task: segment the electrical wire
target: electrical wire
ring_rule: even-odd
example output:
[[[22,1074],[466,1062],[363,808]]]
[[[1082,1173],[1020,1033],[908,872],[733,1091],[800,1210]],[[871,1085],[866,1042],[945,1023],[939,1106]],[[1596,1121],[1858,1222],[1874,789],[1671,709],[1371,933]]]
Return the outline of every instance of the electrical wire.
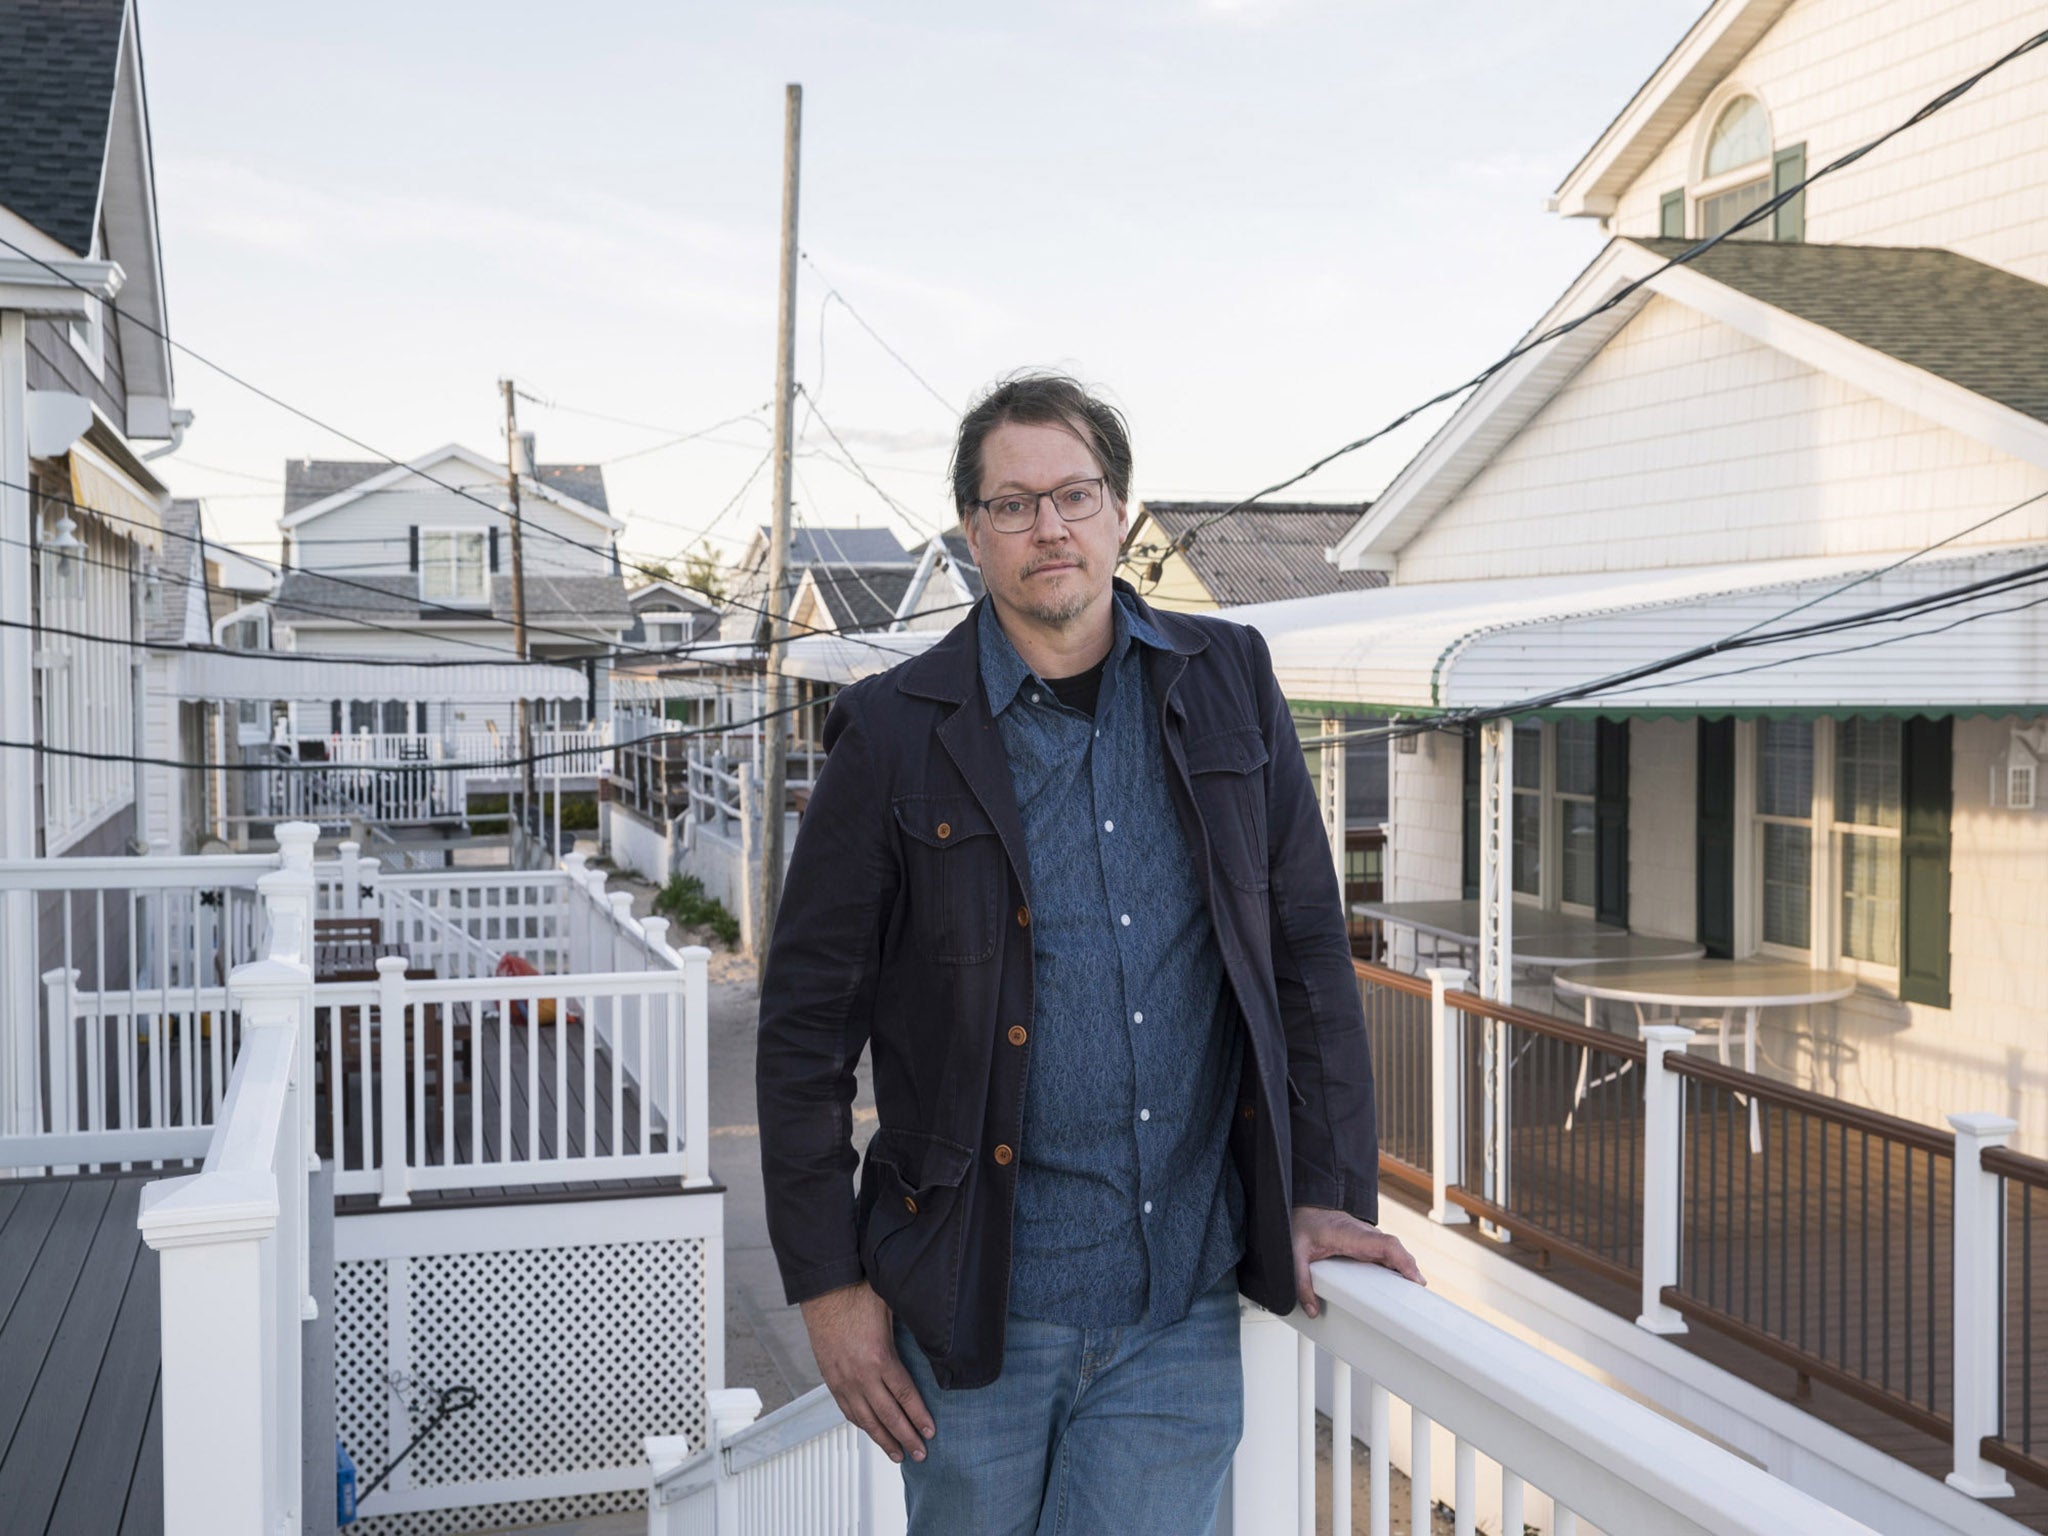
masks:
[[[1331,463],[1385,437],[1427,411],[1475,389],[1524,356],[1610,312],[1667,271],[1689,263],[1744,230],[1761,223],[1821,179],[1855,163],[1954,102],[1991,75],[2048,42],[2048,30],[2037,33],[1929,101],[1903,121],[1844,154],[1771,197],[1723,231],[1669,257],[1649,273],[1627,283],[1599,304],[1522,342],[1471,377],[1400,413],[1385,425],[1323,455],[1298,472],[1261,489],[1188,528],[1173,541],[1168,553],[1184,552],[1205,529],[1267,497],[1300,483]]]
[[[821,303],[819,320],[820,348],[822,354],[825,310],[830,303],[837,302],[856,323],[916,382],[956,421],[961,415],[960,409],[932,385],[873,327],[830,281],[806,251],[800,251],[800,258],[827,287],[827,294]]]

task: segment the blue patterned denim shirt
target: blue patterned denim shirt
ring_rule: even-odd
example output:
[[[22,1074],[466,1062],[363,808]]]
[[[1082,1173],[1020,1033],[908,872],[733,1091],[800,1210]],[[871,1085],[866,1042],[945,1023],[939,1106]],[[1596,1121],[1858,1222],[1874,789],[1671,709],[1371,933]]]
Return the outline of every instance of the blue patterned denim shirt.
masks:
[[[1169,790],[1157,703],[1141,650],[1171,648],[1120,596],[1115,603],[1115,633],[1093,718],[1063,705],[1021,659],[988,606],[979,615],[980,671],[1006,749],[1031,871],[1034,1008],[1015,1209],[1010,1311],[1019,1316],[1082,1328],[1174,1322],[1243,1255],[1243,1192],[1226,1144],[1242,1046],[1223,1001],[1223,968],[1206,903]]]

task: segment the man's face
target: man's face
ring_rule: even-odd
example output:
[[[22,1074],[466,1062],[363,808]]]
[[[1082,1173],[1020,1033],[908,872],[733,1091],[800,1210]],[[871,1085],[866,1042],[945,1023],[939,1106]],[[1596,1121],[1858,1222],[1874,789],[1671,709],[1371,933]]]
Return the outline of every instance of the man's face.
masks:
[[[1038,499],[1036,520],[1029,529],[1011,534],[996,530],[985,511],[972,512],[965,521],[965,534],[996,607],[1051,630],[1064,630],[1107,600],[1126,523],[1125,507],[1111,497],[1105,484],[1103,509],[1079,523],[1064,521],[1048,496]],[[995,428],[983,442],[980,500],[1012,493],[1049,492],[1072,483],[1102,476],[1103,470],[1081,433],[1067,426],[1006,423]]]

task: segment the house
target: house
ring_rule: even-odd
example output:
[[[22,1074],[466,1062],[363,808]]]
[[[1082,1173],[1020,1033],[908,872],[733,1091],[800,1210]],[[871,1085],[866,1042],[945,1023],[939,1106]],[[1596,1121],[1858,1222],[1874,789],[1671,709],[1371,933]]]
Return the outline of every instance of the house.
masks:
[[[654,650],[682,647],[716,634],[718,627],[718,607],[715,597],[669,580],[650,579],[627,589],[627,602],[635,621],[621,637],[623,645]],[[620,665],[639,665],[629,651],[621,656]]]
[[[1126,574],[1154,606],[1180,611],[1204,611],[1384,586],[1384,572],[1341,569],[1330,562],[1327,551],[1355,524],[1365,507],[1316,503],[1259,502],[1232,512],[1230,503],[1143,501],[1135,507],[1124,545]]]
[[[960,621],[968,608],[983,595],[984,585],[965,536],[956,528],[936,533],[923,547],[892,627],[899,631],[934,631],[942,634]]]
[[[846,620],[864,627],[887,627],[918,562],[886,528],[798,526],[791,531],[787,559],[791,622],[813,629],[837,628]],[[767,568],[771,540],[770,529],[759,527],[736,564],[720,638],[746,644],[756,638],[767,604]]]
[[[1982,1529],[1994,1509],[2039,1530],[2047,1475],[2025,1402],[1979,1385],[2031,1368],[1990,1342],[1953,1384],[1901,1335],[1931,1320],[1934,1291],[1858,1293],[1918,1261],[1944,1290],[1983,1263],[1990,1287],[1954,1311],[2032,1321],[2037,1303],[2001,1269],[1893,1218],[1908,1145],[1965,1184],[1984,1145],[2048,1152],[2048,1081],[2034,1046],[2048,1009],[2048,818],[2031,807],[2030,766],[2048,710],[2048,666],[2028,593],[2048,554],[2048,222],[2018,210],[2048,207],[2048,97],[2035,53],[1692,260],[1672,263],[2038,31],[2040,7],[2006,2],[1920,7],[1827,0],[1716,0],[1557,188],[1556,212],[1599,220],[1608,243],[1527,334],[1592,316],[1484,381],[1332,546],[1339,569],[1385,574],[1387,587],[1251,607],[1289,697],[1396,715],[1418,729],[1391,741],[1391,901],[1476,904],[1477,977],[1464,1070],[1483,1084],[1478,1138],[1462,1149],[1397,1108],[1429,1074],[1429,1038],[1377,1023],[1419,980],[1362,972],[1384,1073],[1383,1147],[1432,1202],[1415,1240],[1447,1264],[1473,1245],[1428,1246],[1466,1213],[1558,1261],[1581,1296],[1614,1279],[1615,1332],[1513,1263],[1473,1257],[1471,1273],[1519,1320],[1779,1469],[1818,1454],[1795,1479],[1886,1529]],[[1583,1031],[1573,971],[1515,963],[1576,921],[1594,945],[1634,944],[1749,970],[1679,970],[1656,1003],[1582,1006],[1616,1033]],[[1614,1165],[1664,1191],[1643,1202],[1582,1164],[1568,1182],[1581,1213],[1611,1208],[1642,1224],[1639,1250],[1609,1221],[1544,1205],[1553,1158],[1590,1157],[1625,1121],[1647,1115],[1643,1157]],[[1790,1415],[1690,1370],[1661,1336],[1688,1329],[1721,1368],[1781,1399],[1784,1366],[1833,1388]],[[1636,1030],[1675,1011],[1692,1027],[1760,1050],[1710,1090],[1679,1037]],[[2030,1211],[2030,1174],[1992,1180],[1984,1242]],[[1710,980],[1768,975],[1802,1006],[1709,999]],[[1800,1160],[1798,1145],[1845,1145],[1867,1129],[1870,1178]],[[1683,1093],[1657,1099],[1638,1051],[1670,1053]],[[1835,1212],[1829,1278],[1813,1283],[1819,1205]],[[1773,1236],[1763,1245],[1705,1214],[1721,1198]],[[1431,965],[1418,927],[1396,934],[1400,965]],[[1703,1265],[1718,1259],[1772,1291],[1727,1289]],[[1867,1463],[1834,1429],[1896,1457]],[[1820,1313],[1863,1345],[1816,1335]]]
[[[356,461],[295,460],[286,464],[283,530],[286,570],[271,608],[277,646],[296,652],[427,661],[510,659],[517,655],[510,519],[502,464],[453,443],[401,465]],[[532,697],[534,729],[587,734],[601,730],[608,713],[609,656],[635,622],[621,575],[615,539],[624,525],[609,511],[601,468],[542,464],[521,476],[526,633],[532,661],[586,673],[586,687]],[[390,690],[295,705],[293,735],[300,741],[346,736],[406,738],[423,757],[433,741],[456,746],[447,756],[478,762],[505,758],[516,735],[515,695]]]

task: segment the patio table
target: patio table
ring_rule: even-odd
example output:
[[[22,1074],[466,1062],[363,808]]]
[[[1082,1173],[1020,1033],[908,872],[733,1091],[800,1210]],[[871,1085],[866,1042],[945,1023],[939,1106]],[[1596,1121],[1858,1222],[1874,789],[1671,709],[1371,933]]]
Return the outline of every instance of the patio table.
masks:
[[[1764,1008],[1804,1006],[1839,1001],[1856,991],[1858,977],[1847,971],[1815,968],[1797,962],[1759,957],[1740,960],[1606,960],[1558,970],[1551,979],[1556,993],[1584,998],[1586,1025],[1594,1028],[1596,1004],[1603,999],[1633,1004],[1639,1027],[1650,1020],[1646,1010],[1669,1008],[1676,1023],[1689,1014],[1710,1016],[1722,1063],[1730,1060],[1730,1034],[1737,1011],[1744,1019],[1744,1070],[1755,1072],[1759,1018]],[[1761,1151],[1759,1116],[1753,1098],[1749,1104],[1751,1151]],[[1587,1052],[1583,1052],[1573,1109],[1582,1101],[1587,1089]]]
[[[1513,915],[1512,956],[1514,964],[1547,972],[1596,961],[1687,960],[1703,956],[1705,947],[1693,941],[1642,935],[1578,915],[1518,906]],[[1476,900],[1354,903],[1352,914],[1410,930],[1422,936],[1456,946],[1461,957],[1478,946],[1481,924],[1480,903]]]

